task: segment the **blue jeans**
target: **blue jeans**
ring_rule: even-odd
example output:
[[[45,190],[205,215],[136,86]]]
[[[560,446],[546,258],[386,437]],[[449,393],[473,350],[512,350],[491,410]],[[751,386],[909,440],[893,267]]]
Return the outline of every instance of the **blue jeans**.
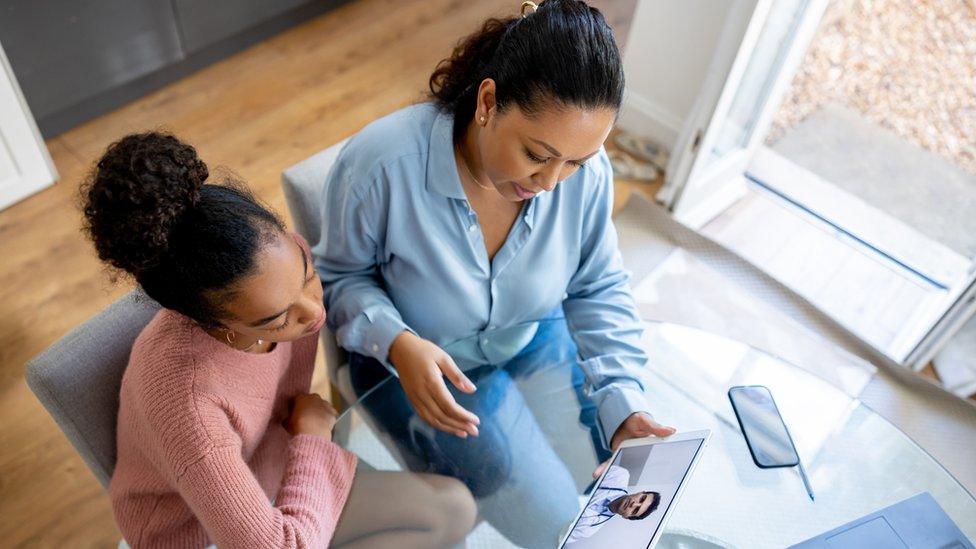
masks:
[[[513,542],[524,547],[555,547],[561,532],[578,511],[578,495],[589,479],[577,482],[567,466],[567,460],[593,464],[609,457],[597,429],[595,406],[583,394],[583,374],[576,361],[577,351],[563,318],[542,322],[533,340],[516,357],[504,364],[475,366],[465,372],[478,388],[475,394],[464,394],[447,384],[457,402],[480,417],[479,436],[465,439],[433,429],[415,414],[399,383],[387,383],[362,403],[375,422],[393,439],[402,460],[410,470],[453,476],[464,482],[476,497],[482,517]],[[354,391],[362,395],[390,375],[378,361],[354,353],[350,357],[350,372]]]

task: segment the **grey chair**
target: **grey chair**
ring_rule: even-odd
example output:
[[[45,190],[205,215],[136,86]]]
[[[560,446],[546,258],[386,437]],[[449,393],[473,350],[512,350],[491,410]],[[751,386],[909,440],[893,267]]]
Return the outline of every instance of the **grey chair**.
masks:
[[[324,220],[322,202],[328,175],[339,153],[348,140],[344,140],[288,168],[282,174],[282,187],[295,230],[305,238],[313,248],[320,241]],[[340,402],[347,405],[357,402],[358,398],[352,386],[347,352],[339,346],[334,334],[325,326],[320,333],[328,375],[332,390],[332,402],[338,407]],[[372,427],[373,433],[380,440],[385,452],[389,452],[404,470],[408,469],[407,464],[390,435],[367,413],[363,418]],[[363,458],[368,458],[375,449],[368,443],[358,445],[355,451]],[[348,431],[334,433],[334,440],[343,446],[349,447]],[[370,459],[360,460],[360,467],[371,470]]]
[[[26,367],[27,384],[50,414],[103,486],[107,487],[116,463],[116,431],[120,386],[134,341],[159,309],[159,305],[137,290],[124,296],[90,319],[70,332],[28,363]]]
[[[288,168],[282,174],[282,186],[287,205],[290,212],[295,230],[305,238],[313,248],[317,245],[321,236],[324,219],[321,205],[328,174],[346,140],[344,140]],[[333,389],[333,402],[343,401],[350,404],[357,400],[349,378],[347,353],[338,345],[334,334],[325,326],[321,332],[321,338],[329,380]]]
[[[159,309],[159,305],[137,290],[124,296],[56,342],[26,365],[26,378],[28,385],[62,430],[101,484],[107,487],[116,463],[116,430],[121,382],[134,341]],[[314,247],[321,234],[321,214],[318,210],[327,174],[344,141],[290,168],[283,175],[285,195],[297,229]],[[330,379],[347,403],[356,401],[348,377],[345,354],[329,331],[323,328],[322,339]]]

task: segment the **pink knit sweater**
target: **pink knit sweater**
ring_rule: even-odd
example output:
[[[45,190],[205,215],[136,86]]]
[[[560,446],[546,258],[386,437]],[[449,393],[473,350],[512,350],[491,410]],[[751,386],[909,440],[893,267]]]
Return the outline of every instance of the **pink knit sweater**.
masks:
[[[324,547],[330,540],[352,484],[356,457],[323,437],[309,435],[290,436],[282,424],[289,414],[289,399],[309,390],[318,335],[278,345],[269,354],[244,353],[218,342],[189,319],[171,310],[159,312],[136,340],[122,384],[118,428],[118,459],[109,489],[116,519],[127,542],[133,547],[199,548],[214,543],[223,548]]]

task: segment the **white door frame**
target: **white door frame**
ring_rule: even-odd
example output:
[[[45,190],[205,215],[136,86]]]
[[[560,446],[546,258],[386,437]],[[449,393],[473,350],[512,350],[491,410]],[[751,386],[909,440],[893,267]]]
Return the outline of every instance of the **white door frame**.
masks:
[[[949,290],[945,298],[931,304],[925,313],[916,315],[909,327],[917,335],[913,338],[906,338],[902,345],[895,348],[893,354],[897,354],[900,362],[917,371],[923,369],[952,337],[976,312],[976,262],[974,262],[968,274],[968,279],[952,286]]]
[[[657,198],[668,206],[678,220],[693,228],[699,228],[746,193],[745,179],[741,177],[755,151],[762,142],[784,95],[814,36],[830,0],[808,0],[803,7],[803,17],[792,33],[786,56],[777,68],[778,72],[768,94],[762,98],[763,103],[746,145],[730,152],[716,162],[709,164],[709,157],[721,133],[722,123],[728,115],[774,4],[774,0],[757,0],[744,33],[739,37],[731,15],[716,48],[737,49],[731,69],[725,72],[726,58],[716,53],[691,115],[685,122],[667,170],[667,178]],[[731,9],[748,9],[748,5],[739,4]]]
[[[0,46],[0,210],[8,206],[54,184],[58,177],[56,169],[18,84],[2,46]]]
[[[724,57],[716,53],[713,57],[690,115],[685,120],[667,167],[665,182],[656,198],[674,212],[684,193],[691,175],[700,170],[704,158],[699,152],[712,150],[718,135],[718,124],[713,123],[717,118],[718,113],[727,111],[734,95],[734,87],[725,84],[741,80],[747,66],[749,54],[758,40],[760,31],[773,0],[758,0],[744,35],[740,37],[736,32],[733,12],[737,9],[743,9],[740,2],[730,8],[728,18],[716,46],[716,52],[733,48],[737,50],[731,67],[726,73]]]
[[[736,55],[727,73],[728,59],[717,53],[714,57],[692,113],[684,124],[669,165],[667,179],[657,198],[669,207],[676,219],[695,229],[700,228],[746,193],[745,173],[762,143],[785,93],[814,36],[830,0],[806,0],[803,16],[793,30],[777,73],[755,117],[745,146],[735,147],[718,158],[711,157],[754,52],[774,4],[772,0],[757,0],[744,33],[733,25],[734,9],[750,9],[748,4],[736,3],[720,38],[718,48],[736,48]],[[897,361],[916,369],[924,367],[945,343],[976,311],[976,257],[965,273],[954,276],[944,295],[928,304],[924,310],[907,318],[898,343],[882,352]]]

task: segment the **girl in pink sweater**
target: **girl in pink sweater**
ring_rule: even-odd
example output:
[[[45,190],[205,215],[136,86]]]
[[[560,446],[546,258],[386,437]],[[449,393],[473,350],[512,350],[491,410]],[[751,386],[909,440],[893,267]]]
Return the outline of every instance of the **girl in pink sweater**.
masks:
[[[473,525],[474,501],[461,483],[445,477],[387,472],[355,473],[356,457],[330,441],[337,411],[317,395],[309,394],[318,334],[325,320],[321,282],[313,267],[308,246],[300,236],[291,233],[239,183],[205,184],[209,171],[192,147],[167,134],[150,133],[128,136],[109,147],[83,187],[85,225],[101,260],[132,275],[148,296],[164,306],[136,340],[122,384],[118,425],[118,459],[109,490],[118,525],[132,547],[204,547],[210,544],[238,548],[303,547],[434,547],[457,543]]]

